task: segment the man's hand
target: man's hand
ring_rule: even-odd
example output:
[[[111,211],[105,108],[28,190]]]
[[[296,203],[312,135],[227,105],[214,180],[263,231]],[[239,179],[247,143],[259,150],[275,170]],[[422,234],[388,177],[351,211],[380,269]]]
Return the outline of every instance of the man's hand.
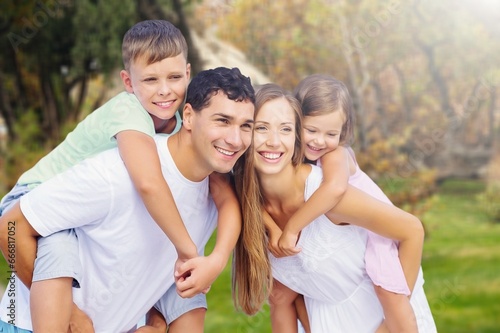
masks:
[[[73,305],[68,333],[95,333],[92,320],[90,318],[86,313],[79,309],[77,305],[73,303]]]
[[[213,253],[208,256],[201,256],[190,260],[183,264],[177,273],[176,280],[177,291],[180,296],[185,298],[189,298],[201,293],[206,293],[212,284],[225,267],[226,263],[222,258]]]

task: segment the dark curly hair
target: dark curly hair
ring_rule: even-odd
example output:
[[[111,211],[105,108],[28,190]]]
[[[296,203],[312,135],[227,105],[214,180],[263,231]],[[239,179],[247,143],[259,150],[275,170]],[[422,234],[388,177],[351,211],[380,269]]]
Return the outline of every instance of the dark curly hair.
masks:
[[[207,107],[210,103],[210,99],[220,91],[224,93],[230,100],[237,101],[249,101],[255,104],[255,92],[250,79],[242,74],[238,68],[232,68],[218,67],[218,68],[201,71],[193,78],[188,87],[187,92],[186,103],[190,104],[194,110],[198,112]]]

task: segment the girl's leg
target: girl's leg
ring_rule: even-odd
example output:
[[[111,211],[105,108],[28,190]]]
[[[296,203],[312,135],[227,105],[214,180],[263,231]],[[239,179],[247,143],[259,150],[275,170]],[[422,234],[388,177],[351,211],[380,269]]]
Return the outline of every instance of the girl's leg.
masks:
[[[306,307],[303,295],[299,294],[295,300],[295,306],[298,318],[301,323],[303,328],[304,328],[305,333],[311,333],[311,331],[308,316]]]
[[[393,293],[384,289],[379,286],[375,286],[376,293],[384,310],[385,324],[390,332],[411,333],[418,333],[418,328],[414,312],[409,299],[406,295]]]
[[[297,332],[298,328],[297,317],[297,313],[294,302],[298,294],[276,280],[273,280],[273,288],[269,299],[270,307],[270,313],[272,329],[272,333],[282,333]]]

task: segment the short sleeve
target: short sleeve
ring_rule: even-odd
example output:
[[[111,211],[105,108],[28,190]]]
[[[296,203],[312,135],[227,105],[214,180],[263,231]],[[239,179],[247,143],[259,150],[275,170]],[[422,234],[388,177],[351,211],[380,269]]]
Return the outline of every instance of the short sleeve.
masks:
[[[101,220],[106,216],[112,203],[112,189],[110,185],[108,174],[99,159],[90,158],[41,184],[21,198],[20,205],[22,211],[28,221],[41,236],[47,236],[61,230],[79,227]],[[113,153],[113,151],[103,153]]]

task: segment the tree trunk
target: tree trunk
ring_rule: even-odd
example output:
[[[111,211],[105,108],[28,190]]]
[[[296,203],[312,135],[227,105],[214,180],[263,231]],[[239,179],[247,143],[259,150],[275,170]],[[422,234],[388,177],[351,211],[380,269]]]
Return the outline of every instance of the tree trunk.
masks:
[[[0,109],[1,115],[4,119],[7,132],[9,139],[14,139],[15,135],[13,130],[13,126],[15,119],[14,111],[11,106],[9,97],[3,85],[5,79],[3,74],[0,70]]]
[[[383,103],[384,100],[383,95],[383,91],[378,79],[376,78],[371,80],[371,84],[374,89],[375,95],[375,110],[379,116],[379,121],[377,121],[377,126],[380,129],[383,139],[387,138],[389,135],[388,125],[387,120],[388,120],[386,115],[385,110]]]
[[[186,40],[188,47],[188,59],[191,64],[192,77],[202,70],[202,61],[199,55],[199,53],[193,42],[191,35],[190,29],[183,10],[182,4],[180,0],[173,0],[173,8],[177,15],[178,19],[177,25],[179,29],[183,34]]]
[[[366,151],[368,144],[366,133],[365,108],[364,93],[366,88],[370,81],[370,75],[367,69],[367,60],[362,48],[356,49],[357,61],[354,56],[354,52],[344,49],[343,55],[348,66],[348,72],[349,78],[352,88],[352,94],[353,106],[357,116],[356,121],[358,129],[358,136],[360,147],[360,151]],[[343,46],[350,45],[351,36],[349,32],[347,19],[338,10],[338,16],[340,24],[343,42]]]
[[[89,76],[87,73],[81,77],[79,84],[81,86],[79,87],[78,96],[76,104],[73,108],[69,108],[68,110],[71,110],[71,114],[68,115],[68,119],[72,120],[73,122],[77,121],[79,116],[82,109],[82,106],[87,95],[88,91],[88,84]]]
[[[487,147],[492,148],[495,141],[495,110],[496,104],[497,90],[493,87],[492,87],[490,103],[488,110],[488,132]]]
[[[405,77],[403,72],[399,67],[397,64],[393,64],[393,67],[399,80],[400,89],[400,95],[402,103],[403,108],[403,112],[405,119],[406,124],[410,124],[412,120],[412,107],[410,102],[408,98],[408,91]]]
[[[47,139],[57,140],[59,136],[59,126],[60,124],[58,115],[57,104],[55,97],[53,88],[51,83],[50,72],[46,70],[46,64],[43,63],[43,61],[39,61],[39,69],[40,67],[39,79],[43,101],[42,109],[43,115],[43,120],[42,125],[45,131]]]

